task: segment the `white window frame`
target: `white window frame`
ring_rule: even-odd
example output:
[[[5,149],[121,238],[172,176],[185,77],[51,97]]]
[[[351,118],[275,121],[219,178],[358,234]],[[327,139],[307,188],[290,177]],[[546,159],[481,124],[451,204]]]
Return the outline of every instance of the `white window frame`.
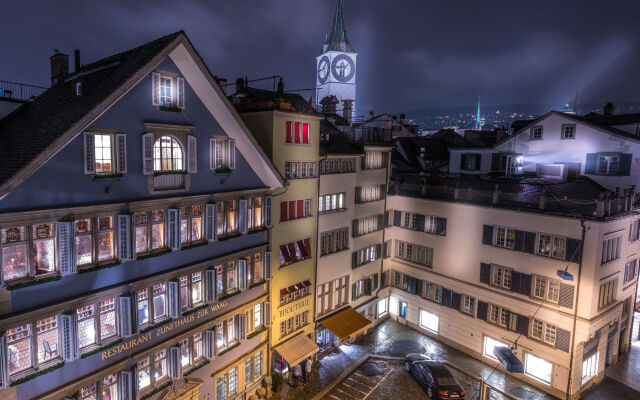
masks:
[[[525,357],[524,363],[525,375],[533,378],[547,385],[551,385],[551,381],[553,376],[553,363],[548,361],[529,352],[525,352]],[[546,373],[542,376],[541,372],[546,371],[541,368],[544,362],[548,367],[548,374]],[[533,362],[534,366],[530,366]]]
[[[561,128],[561,139],[575,139],[576,137],[576,124],[563,124]]]
[[[510,249],[515,249],[515,229],[502,226],[496,226],[494,230],[495,231],[494,236],[494,246]],[[500,235],[500,232],[503,232],[503,235]]]

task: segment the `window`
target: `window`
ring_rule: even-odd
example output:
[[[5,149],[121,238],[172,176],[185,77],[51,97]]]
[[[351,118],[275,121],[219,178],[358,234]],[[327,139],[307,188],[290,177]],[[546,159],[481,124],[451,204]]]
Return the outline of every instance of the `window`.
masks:
[[[616,237],[612,238],[603,240],[602,251],[601,264],[605,264],[614,260],[618,259],[620,256],[621,237]]]
[[[88,306],[81,307],[77,309],[77,319],[78,341],[79,349],[96,343],[95,320],[94,305],[86,305]]]
[[[325,212],[340,210],[346,209],[345,198],[346,193],[337,193],[333,194],[319,195],[319,206],[318,210],[320,213]]]
[[[286,143],[293,144],[309,144],[309,124],[300,122],[286,121]]]
[[[41,224],[32,227],[33,241],[33,260],[36,274],[43,274],[55,271],[55,224]]]
[[[407,303],[403,301],[399,301],[399,316],[403,318],[406,318],[407,304]]]
[[[280,202],[281,212],[280,218],[281,222],[291,220],[304,218],[308,217],[312,215],[311,204],[312,206],[312,199],[306,199],[304,200],[300,200],[284,201]]]
[[[183,369],[184,370],[186,366],[190,365],[191,363],[190,354],[189,339],[185,339],[179,342],[180,354],[180,362]]]
[[[157,284],[153,286],[153,299],[154,321],[156,322],[160,321],[168,316],[167,303],[167,298],[166,283],[162,282],[164,283]]]
[[[191,305],[196,306],[203,301],[203,291],[202,272],[198,271],[191,274]]]
[[[530,376],[543,382],[550,385],[552,374],[553,364],[549,362],[530,353],[525,353],[525,374]]]
[[[169,136],[163,136],[155,140],[153,147],[153,151],[154,171],[179,171],[184,170],[183,160],[184,160],[182,147],[178,141],[174,138]]]
[[[94,140],[95,168],[95,173],[109,173],[114,172],[113,153],[113,135],[105,134],[93,134]]]
[[[151,380],[150,365],[149,358],[145,358],[137,363],[136,368],[137,382],[138,390],[141,390],[151,385]]]
[[[629,237],[628,242],[633,242],[639,239],[640,237],[640,220],[637,220],[630,223],[629,233]]]
[[[102,400],[118,400],[117,374],[112,374],[107,376],[102,379]]]
[[[210,149],[209,153],[210,161],[210,169],[211,169],[218,173],[228,173],[236,167],[236,153],[235,140],[225,137],[216,137],[210,139]]]
[[[164,216],[164,210],[155,210],[148,213],[144,212],[134,214],[136,239],[135,237],[136,253],[138,254],[161,249],[165,247]]]
[[[93,260],[93,239],[91,227],[91,220],[89,219],[75,220],[75,236],[76,258],[76,265],[80,266],[92,264]]]
[[[566,238],[562,237],[559,237],[547,234],[538,234],[538,246],[537,253],[538,255],[562,259],[565,260],[566,242]]]
[[[7,356],[8,368],[9,374],[13,374],[29,368],[32,366],[31,352],[31,324],[28,324],[12,328],[6,331]]]
[[[352,295],[351,300],[353,301],[359,298],[364,296],[368,296],[372,295],[372,291],[378,289],[378,274],[374,274],[367,277],[352,284]],[[400,309],[397,303],[394,303],[394,308],[393,312],[397,313]]]
[[[573,125],[562,125],[561,135],[561,139],[575,139],[575,135],[576,125],[571,124]]]
[[[386,153],[380,152],[366,152],[365,157],[365,169],[373,169],[386,168],[386,164],[383,161],[384,157],[383,156],[384,153],[386,156]]]
[[[320,174],[329,174],[346,173],[355,172],[355,159],[328,159],[320,161]]]
[[[620,153],[598,153],[597,164],[597,175],[618,175],[620,170]]]
[[[215,266],[216,274],[216,286],[218,294],[228,294],[237,291],[236,273],[236,265],[235,261],[229,261]],[[192,294],[193,299],[202,299],[202,291],[201,282],[197,282],[197,287],[200,292],[196,295]],[[188,302],[189,298],[188,287],[186,281],[185,282],[185,293],[181,294]],[[184,275],[185,280],[188,278]]]
[[[116,329],[116,321],[115,302],[115,298],[109,298],[99,303],[99,321],[100,339],[104,339],[115,336],[117,332]]]
[[[238,200],[228,200],[226,203],[226,234],[235,234],[238,230]]]
[[[251,265],[251,258],[249,261],[248,282],[254,283],[259,282],[263,280],[262,271],[262,253],[256,253],[253,257],[253,262]],[[250,268],[252,264],[253,268]]]
[[[321,233],[320,238],[320,255],[322,256],[333,253],[342,251],[348,249],[348,228],[342,228],[326,232]]]
[[[249,324],[253,331],[254,330],[258,328],[262,325],[262,303],[258,304],[257,304],[253,307],[252,318],[253,322]]]
[[[184,79],[169,73],[153,72],[152,75],[152,82],[153,90],[152,103],[154,106],[183,108],[185,103],[185,84]]]
[[[507,289],[511,289],[512,271],[514,271],[510,268],[493,264],[491,266],[491,285]]]
[[[162,106],[170,107],[172,104],[172,78],[162,76],[160,79],[160,102]]]
[[[461,169],[467,171],[472,171],[479,170],[481,166],[481,155],[473,153],[462,153],[461,156]]]
[[[80,400],[96,400],[97,398],[97,383],[92,383],[92,384],[85,386],[80,389]]]
[[[558,303],[559,299],[559,290],[560,284],[559,280],[551,279],[535,275],[533,275],[533,297],[549,301],[554,303]]]
[[[59,356],[58,337],[58,332],[57,317],[53,316],[37,321],[36,324],[37,346],[38,352],[38,363],[41,364],[44,362]]]
[[[2,250],[1,254],[4,280],[6,281],[27,276],[28,272],[27,261],[27,245],[25,231],[25,226],[17,227],[5,228],[1,230],[2,234]]]
[[[355,265],[360,266],[368,263],[373,262],[379,258],[380,258],[379,249],[380,245],[372,245],[365,248],[358,250],[355,254],[357,255],[355,261],[356,261]]]
[[[190,301],[189,297],[189,283],[187,274],[179,277],[179,301],[181,309],[185,309],[189,308]]]
[[[218,351],[223,348],[226,347],[227,342],[226,341],[224,326],[224,321],[219,323],[218,323],[215,328],[216,336],[216,347]]]
[[[598,308],[601,309],[613,303],[615,301],[616,281],[618,280],[612,280],[600,285],[599,292],[599,297]]]
[[[382,298],[378,303],[378,317],[382,316],[383,315],[387,312],[387,298]]]
[[[461,310],[464,314],[465,313],[472,315],[475,315],[475,298],[466,295],[462,295],[462,299]]]
[[[202,210],[203,208],[200,204],[188,207],[182,207],[180,210],[181,221],[180,219],[180,240],[182,245],[193,243],[203,240],[203,223]]]
[[[382,198],[381,194],[385,193],[383,192],[384,185],[367,185],[369,186],[356,187],[356,203],[362,203],[381,200]]]
[[[291,317],[286,320],[281,322],[280,329],[281,338],[282,337],[286,336],[296,331],[306,325],[309,320],[308,315],[308,310],[303,312],[295,315]]]
[[[354,228],[357,228],[356,233],[358,236],[363,235],[381,230],[383,227],[383,215],[373,215],[355,221]]]
[[[292,179],[299,179],[312,178],[316,177],[316,162],[306,161],[301,161],[299,162],[285,162],[285,178]]]
[[[237,339],[235,335],[235,319],[232,317],[227,320],[227,344],[233,344]]]
[[[531,132],[530,136],[531,140],[542,140],[543,136],[543,127],[541,126],[535,126],[531,128]]]
[[[292,264],[303,260],[310,259],[312,255],[311,250],[310,237],[302,240],[280,245],[280,262],[281,266]]]
[[[484,337],[484,342],[483,355],[487,357],[496,361],[498,361],[493,352],[495,347],[499,347],[501,346],[508,347],[507,344],[499,341],[487,336]]]
[[[248,200],[248,230],[255,230],[259,229],[263,227],[263,199],[260,195],[255,197],[250,197]],[[308,206],[311,207],[311,205]]]
[[[508,249],[513,249],[515,244],[515,231],[516,230],[499,226],[495,230],[496,234],[495,241],[495,245],[499,247],[510,248]]]
[[[623,283],[627,283],[632,281],[636,279],[638,275],[638,259],[634,259],[634,260],[627,262],[625,265],[624,279]]]
[[[511,312],[507,309],[497,305],[493,304],[489,304],[487,318],[488,322],[507,328],[511,327],[510,322],[511,324]]]
[[[235,291],[237,289],[236,280],[236,263],[233,261],[231,261],[226,263],[226,286],[225,288],[227,292]]]
[[[167,365],[166,348],[154,354],[154,376],[156,382],[162,379],[167,377]]]
[[[102,262],[114,259],[115,255],[114,237],[113,218],[112,216],[98,217],[98,261]]]
[[[148,289],[143,289],[136,291],[136,297],[138,317],[138,325],[141,326],[149,322],[149,310],[148,293]]]
[[[583,360],[582,367],[582,372],[581,376],[582,380],[582,384],[592,377],[597,375],[598,371],[599,357],[599,353],[596,352],[587,358]]]
[[[223,236],[225,232],[225,203],[223,202],[219,202],[217,203],[216,204],[216,236]]]
[[[435,314],[429,312],[425,310],[420,310],[420,326],[423,328],[433,332],[437,334],[439,330],[439,316]]]
[[[418,245],[411,243],[396,240],[396,257],[418,264],[430,267],[432,266],[433,254],[433,249],[428,247]]]
[[[346,276],[333,280],[333,299],[332,303],[334,309],[344,306],[348,303],[347,293],[348,287],[348,276]]]
[[[554,346],[556,341],[557,325],[549,324],[538,319],[533,318],[531,325],[531,337],[549,344]]]

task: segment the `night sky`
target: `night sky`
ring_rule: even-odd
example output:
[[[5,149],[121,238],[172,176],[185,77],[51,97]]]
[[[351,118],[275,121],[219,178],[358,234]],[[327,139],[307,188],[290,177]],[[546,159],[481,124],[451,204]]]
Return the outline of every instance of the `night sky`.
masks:
[[[577,90],[582,101],[640,101],[640,1],[583,0],[577,1],[509,1],[343,0],[348,33],[358,53],[358,100],[360,109],[392,112],[427,107],[473,105],[479,95],[485,104],[534,104],[571,101]],[[43,85],[49,84],[49,57],[55,48],[72,55],[74,47],[81,48],[83,64],[130,48],[183,28],[214,74],[234,81],[237,76],[256,78],[277,74],[285,76],[285,89],[313,88],[315,84],[315,61],[333,15],[335,0],[211,0],[207,1],[165,0],[143,1],[133,0],[86,1],[49,0],[12,2],[2,5],[0,79]]]

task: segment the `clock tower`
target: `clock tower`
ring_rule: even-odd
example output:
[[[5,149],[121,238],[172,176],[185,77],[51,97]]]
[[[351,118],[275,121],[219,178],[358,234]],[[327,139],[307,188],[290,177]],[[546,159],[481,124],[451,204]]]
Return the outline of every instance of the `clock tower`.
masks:
[[[356,58],[357,54],[348,37],[344,21],[341,0],[337,0],[331,28],[324,41],[321,54],[316,59],[316,107],[319,107],[323,98],[333,95],[341,102],[337,106],[338,112],[343,110],[345,100],[351,100],[353,104],[350,109],[356,111]]]

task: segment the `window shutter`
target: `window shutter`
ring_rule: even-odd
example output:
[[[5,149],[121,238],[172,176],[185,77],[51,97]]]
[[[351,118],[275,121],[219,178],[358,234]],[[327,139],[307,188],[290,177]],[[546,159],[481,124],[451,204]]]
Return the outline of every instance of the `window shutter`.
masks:
[[[581,240],[574,239],[570,238],[567,238],[566,241],[565,260],[570,262],[579,263],[581,259]]]
[[[377,273],[373,275],[373,290],[377,290],[378,289],[378,285],[379,281],[378,282],[379,274]]]
[[[153,156],[154,133],[147,133],[142,136],[142,145],[143,167],[143,175],[149,175],[153,174],[154,169]]]
[[[228,168],[231,169],[235,169],[236,167],[236,155],[235,140],[231,139],[227,139],[228,145]]]
[[[244,199],[240,199],[239,202],[239,229],[241,234],[247,234],[248,232],[248,200]]]
[[[263,278],[267,280],[271,280],[272,278],[271,266],[272,258],[272,253],[270,252],[265,252],[264,255],[262,262],[263,262]]]
[[[188,164],[187,168],[189,173],[197,173],[197,138],[192,135],[187,135],[187,148]]]
[[[285,222],[288,221],[288,202],[286,201],[281,201],[280,204],[281,208],[280,215],[280,220],[281,222]]]
[[[127,296],[120,296],[119,299],[119,322],[120,336],[125,337],[130,337],[133,333],[133,329],[131,297]]]
[[[494,227],[491,225],[483,225],[482,243],[486,245],[493,245],[493,231]]]
[[[208,360],[213,360],[215,352],[215,342],[214,344],[215,336],[215,332],[212,330],[205,330],[203,340],[204,338],[204,343],[203,356]]]
[[[216,289],[216,271],[208,268],[205,272],[205,301],[208,303],[212,303],[216,301],[217,290]]]
[[[177,80],[177,106],[182,109],[186,108],[185,107],[185,85],[184,78],[178,77]]]
[[[118,243],[119,261],[125,261],[133,259],[132,249],[131,242],[131,231],[132,221],[129,215],[118,215],[117,219],[118,223]]]
[[[216,238],[216,229],[215,225],[216,217],[216,204],[205,204],[205,238],[210,241],[215,240]]]
[[[446,225],[447,221],[446,218],[436,217],[436,233],[439,235],[446,236]]]
[[[376,231],[379,231],[383,229],[384,225],[384,216],[383,214],[379,214],[378,216],[377,223],[377,227]]]
[[[179,294],[179,282],[175,281],[168,281],[168,312],[170,318],[178,318],[179,316],[180,305]]]
[[[246,314],[242,313],[244,314],[241,314],[237,315],[238,319],[238,325],[237,323],[238,330],[238,334],[237,339],[241,341],[246,341],[247,321]]]
[[[481,263],[480,266],[480,281],[481,283],[490,284],[490,275],[491,265],[486,263]]]
[[[271,302],[265,302],[264,305],[264,313],[263,318],[265,327],[266,326],[271,326]]]
[[[383,258],[389,258],[391,255],[391,240],[388,240],[384,242],[383,253]]]
[[[355,186],[355,203],[358,204],[362,202],[362,194],[361,196],[362,191],[362,187],[357,186],[356,188]]]
[[[177,346],[175,347],[170,347],[167,356],[168,360],[168,374],[170,379],[180,379],[182,376],[182,371],[180,359],[180,350]]]
[[[216,166],[216,154],[215,150],[216,146],[216,139],[214,138],[210,138],[209,141],[209,148],[210,152],[209,156],[210,166],[210,170],[215,170]]]
[[[0,334],[0,388],[6,388],[8,385],[8,367],[5,360],[7,359],[6,355],[7,353],[5,336],[2,334]]]
[[[95,134],[88,132],[84,132],[84,174],[95,174]]]
[[[560,284],[558,304],[559,306],[568,308],[572,309],[573,307],[574,292],[575,288],[573,285],[569,285],[561,282]]]
[[[181,232],[180,225],[180,210],[176,209],[168,208],[168,245],[171,250],[179,250],[181,242],[180,237]]]
[[[266,196],[265,199],[265,226],[269,228],[273,227],[272,226],[272,197],[270,196]]]
[[[386,151],[382,153],[382,164],[385,169],[388,167],[388,159],[389,153]]]
[[[620,155],[620,163],[619,167],[618,176],[630,176],[632,160],[633,154],[624,153]]]
[[[526,337],[527,337],[529,332],[529,328],[530,318],[526,316],[517,314],[513,314],[517,317],[516,323],[516,327],[515,331],[520,334]]]
[[[558,327],[556,331],[556,339],[555,348],[565,352],[569,352],[571,338],[570,337],[570,331],[565,330]]]
[[[358,266],[357,264],[358,252],[354,252],[353,254],[352,252],[352,269],[358,268],[356,267]]]
[[[366,153],[361,159],[361,169],[364,170],[366,169]]]
[[[399,227],[401,226],[401,218],[402,214],[401,211],[397,210],[394,210],[394,212],[393,225]]]
[[[381,258],[382,254],[382,245],[380,244],[376,244],[376,259],[377,259]]]
[[[359,220],[353,220],[352,223],[352,237],[354,238],[358,237],[358,234]]]
[[[478,301],[477,314],[477,318],[482,320],[487,321],[487,319],[488,303],[480,301]]]
[[[584,174],[596,174],[597,153],[587,153],[586,155],[585,170]]]
[[[452,297],[451,308],[456,310],[460,311],[461,303],[461,294],[453,292],[452,295]],[[416,294],[420,295],[421,294],[420,291]]]
[[[246,290],[247,288],[247,265],[248,263],[246,258],[240,258],[238,261],[238,289],[241,290]]]
[[[355,283],[353,284],[352,285],[352,297],[351,295],[352,301],[355,301],[357,298],[357,284]]]
[[[75,233],[74,222],[57,222],[58,246],[58,254],[59,268],[60,272],[63,276],[73,274],[77,272],[75,256]]]
[[[492,153],[491,170],[493,172],[499,172],[500,170],[500,154],[498,153]]]
[[[442,288],[442,300],[441,304],[446,307],[451,307],[452,302],[452,298],[453,292],[450,290],[446,288]]]
[[[61,356],[64,361],[73,361],[77,356],[78,349],[77,336],[77,326],[76,313],[71,314],[62,314],[61,317]]]
[[[525,232],[524,247],[523,251],[530,254],[534,254],[535,252],[535,248],[536,238],[537,236],[535,232]]]
[[[364,280],[364,294],[367,295],[371,295],[372,284],[372,280],[371,278]]]
[[[530,274],[522,274],[521,279],[521,292],[519,293],[530,296],[531,294],[532,275]]]
[[[152,105],[155,106],[160,106],[160,74],[153,71],[152,76]]]
[[[118,173],[127,173],[127,165],[126,142],[126,134],[116,134],[115,137],[116,171]]]
[[[516,293],[522,293],[522,278],[523,274],[519,272],[515,271],[512,271],[511,276],[511,286],[510,291]],[[527,294],[529,293],[524,293]]]
[[[118,381],[117,385],[118,391],[118,400],[133,400],[132,379],[133,375],[131,371],[120,371],[118,374]]]
[[[425,228],[426,216],[422,214],[417,214],[417,230],[423,232],[425,231]]]
[[[517,251],[524,251],[525,243],[525,232],[520,230],[516,230],[515,232],[514,245],[514,249]]]
[[[386,186],[387,185],[383,184],[381,185],[380,186],[380,195],[379,199],[382,200],[384,200],[386,197]],[[387,153],[382,153],[385,154]]]

